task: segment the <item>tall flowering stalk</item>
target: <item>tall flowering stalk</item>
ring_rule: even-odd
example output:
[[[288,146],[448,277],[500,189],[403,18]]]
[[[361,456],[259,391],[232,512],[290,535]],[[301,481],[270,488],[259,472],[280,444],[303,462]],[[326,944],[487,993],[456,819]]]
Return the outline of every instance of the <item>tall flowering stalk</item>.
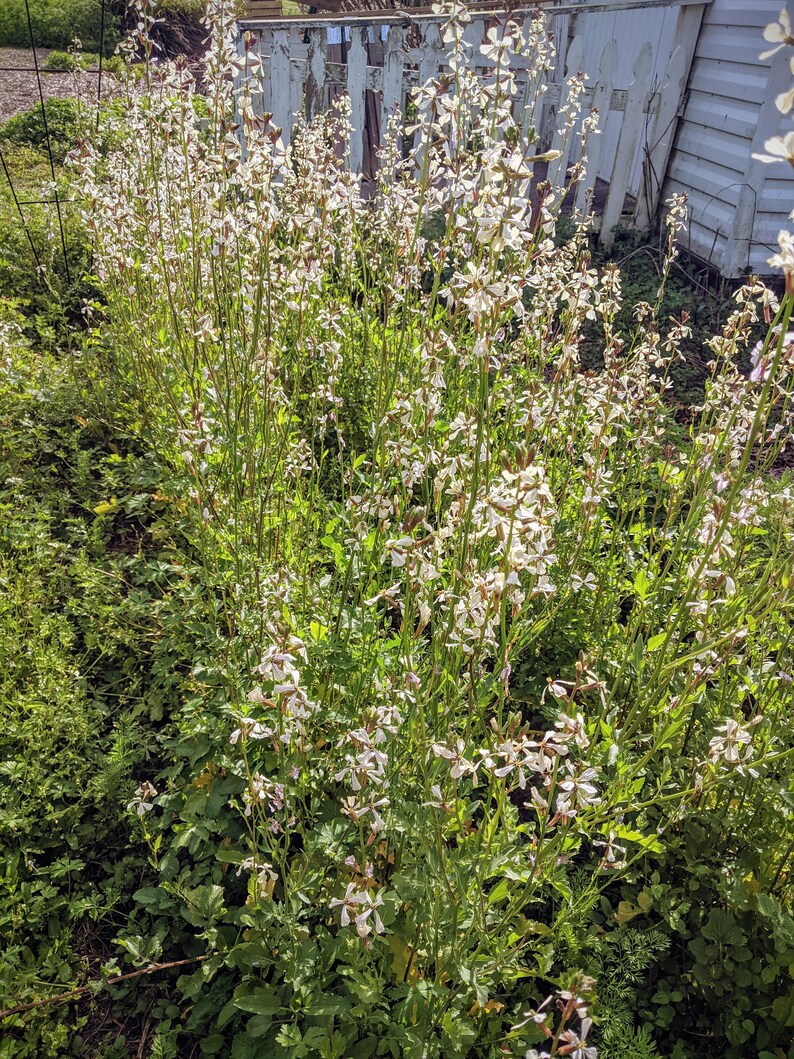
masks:
[[[613,879],[653,851],[685,814],[735,796],[753,800],[766,769],[788,775],[790,749],[777,726],[791,711],[792,491],[770,475],[790,437],[794,352],[785,339],[793,300],[748,281],[713,349],[711,377],[685,442],[665,409],[688,321],[660,319],[659,305],[637,305],[633,331],[620,332],[621,273],[591,267],[587,222],[576,216],[568,239],[556,232],[564,189],[533,182],[540,149],[526,124],[553,58],[544,22],[498,22],[481,49],[497,66],[487,79],[473,73],[463,6],[446,7],[447,72],[417,90],[413,145],[402,156],[393,127],[372,198],[332,146],[350,135],[347,102],[298,133],[287,150],[269,119],[256,113],[257,61],[241,83],[231,5],[213,0],[207,22],[211,45],[199,79],[177,64],[157,63],[130,90],[122,147],[99,166],[86,147],[83,184],[108,306],[102,347],[140,419],[142,434],[184,485],[190,535],[214,587],[217,628],[202,630],[201,652],[215,651],[223,700],[206,684],[204,709],[186,711],[185,732],[204,746],[202,787],[225,783],[223,860],[239,864],[238,876],[213,874],[238,929],[205,935],[227,967],[249,970],[231,985],[239,1012],[258,1012],[253,996],[271,996],[272,1025],[260,1024],[262,1048],[300,1038],[313,1005],[291,964],[311,936],[329,956],[314,967],[317,989],[334,980],[345,1048],[366,1038],[352,996],[389,1025],[402,1055],[506,1054],[595,1056],[586,997],[595,987],[561,939],[593,908]],[[193,812],[189,768],[166,797],[147,787],[136,812],[169,807],[177,834]],[[593,119],[578,123],[582,85],[576,80],[562,122],[582,135],[569,178],[580,178]],[[659,298],[677,253],[684,203],[673,199],[667,216],[668,244]],[[760,318],[773,326],[748,376],[737,365]],[[531,67],[521,100],[509,64],[517,54]],[[584,342],[597,344],[605,367],[582,372]],[[558,982],[557,1023],[542,998],[544,978]],[[366,994],[364,974],[383,987]]]

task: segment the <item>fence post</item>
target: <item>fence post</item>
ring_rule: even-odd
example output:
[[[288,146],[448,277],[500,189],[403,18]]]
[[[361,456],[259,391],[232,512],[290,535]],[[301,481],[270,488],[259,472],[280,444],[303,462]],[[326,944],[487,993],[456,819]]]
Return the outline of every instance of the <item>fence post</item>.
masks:
[[[444,54],[440,32],[439,25],[436,21],[429,21],[424,26],[421,40],[422,54],[418,67],[418,84],[420,88],[430,80],[438,76]],[[424,163],[424,151],[421,145],[422,129],[417,129],[414,135],[414,147],[417,167],[421,170]]]
[[[652,47],[647,41],[640,50],[633,68],[633,81],[627,92],[623,121],[604,210],[599,242],[607,250],[614,244],[614,229],[621,217],[630,173],[639,136],[646,118],[645,108],[647,97],[648,81],[652,65]]]
[[[659,108],[651,131],[643,165],[643,174],[634,216],[634,226],[642,232],[650,227],[657,213],[678,124],[683,108],[689,77],[706,4],[702,3],[680,8],[678,13],[672,51],[668,64],[666,77],[660,96]]]
[[[559,104],[556,110],[556,128],[552,142],[552,149],[560,151],[560,156],[549,164],[547,178],[553,186],[564,185],[567,174],[568,158],[572,143],[571,129],[563,130],[560,126],[560,119],[563,110],[567,104],[570,94],[570,79],[580,72],[584,57],[584,43],[581,37],[577,36],[572,42],[567,52],[566,63],[566,78],[561,89]]]
[[[327,36],[325,26],[318,28],[311,28],[308,32],[309,39],[307,61],[306,104],[306,118],[311,121],[324,110],[326,83]]]
[[[292,125],[290,82],[289,30],[274,30],[271,57],[271,102],[274,124],[281,129],[282,141],[285,147],[289,145]]]
[[[396,107],[402,116],[403,85],[403,68],[404,62],[403,47],[404,31],[401,26],[391,25],[388,30],[385,48],[383,78],[381,122],[383,133],[387,130],[389,119]]]
[[[650,226],[658,208],[661,189],[673,143],[687,77],[686,56],[680,45],[672,54],[664,80],[655,100],[655,114],[644,150],[642,177],[634,213],[633,227],[639,231],[646,231]]]
[[[584,209],[588,187],[595,188],[598,175],[603,143],[603,134],[610,109],[614,77],[617,66],[618,54],[617,40],[612,39],[607,44],[602,53],[599,66],[598,80],[594,88],[592,106],[599,116],[599,130],[591,135],[586,146],[587,165],[585,174],[579,183],[576,194],[575,206],[579,211]]]
[[[365,118],[365,101],[367,54],[365,45],[366,29],[353,27],[351,31],[351,37],[347,55],[347,80],[346,85],[351,107],[351,135],[348,160],[348,168],[355,173],[360,173],[363,165]]]

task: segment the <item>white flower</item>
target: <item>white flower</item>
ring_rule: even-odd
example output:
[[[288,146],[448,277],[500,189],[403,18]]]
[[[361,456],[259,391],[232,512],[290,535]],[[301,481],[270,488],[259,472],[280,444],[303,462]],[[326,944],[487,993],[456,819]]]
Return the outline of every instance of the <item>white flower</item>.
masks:
[[[443,758],[450,762],[450,773],[453,779],[458,779],[466,774],[475,774],[478,766],[466,759],[463,755],[465,744],[464,739],[458,739],[454,749],[450,748],[438,743],[431,744],[434,756]]]
[[[572,576],[572,587],[575,592],[579,591],[583,589],[590,592],[594,592],[598,586],[593,572],[588,572],[584,578],[575,573]]]
[[[388,807],[390,803],[388,798],[383,798],[365,803],[360,803],[353,797],[348,797],[342,800],[341,811],[355,823],[361,821],[367,814],[371,814],[372,820],[370,827],[373,834],[378,834],[386,826],[378,811],[381,808]]]
[[[625,855],[627,849],[618,845],[614,842],[616,837],[614,831],[610,831],[606,842],[593,840],[593,846],[605,848],[602,856],[601,865],[602,870],[615,869],[619,869],[625,866],[625,862],[617,854]]]
[[[726,765],[733,765],[748,761],[752,754],[752,735],[747,729],[741,727],[737,721],[728,717],[723,724],[716,729],[718,734],[710,740],[709,759],[716,763],[721,757]]]
[[[127,806],[128,810],[134,809],[139,817],[142,817],[146,812],[150,812],[153,808],[153,800],[158,793],[154,786],[148,781],[144,781],[137,789],[134,797]]]
[[[776,43],[775,47],[764,52],[759,57],[763,60],[769,58],[787,45],[794,45],[794,36],[790,19],[785,6],[780,12],[777,22],[769,24],[765,28],[763,36],[766,41]]]
[[[565,797],[558,799],[558,810],[561,800],[567,804],[573,801],[581,808],[585,808],[589,805],[597,805],[601,801],[597,789],[591,781],[598,775],[595,768],[589,767],[577,775],[573,772],[574,766],[569,764],[570,777],[559,782],[559,789],[564,792]]]
[[[252,718],[242,716],[239,720],[239,727],[233,731],[230,737],[230,743],[235,746],[240,739],[262,740],[273,736],[273,729],[264,725]]]
[[[564,1030],[560,1036],[560,1041],[566,1042],[562,1051],[572,1059],[597,1059],[597,1050],[595,1046],[587,1046],[586,1038],[593,1024],[591,1018],[587,1017],[582,1019],[578,1033],[570,1029]]]
[[[781,161],[786,161],[794,167],[794,130],[782,136],[775,136],[765,142],[764,147],[767,154],[753,154],[754,159],[770,163]],[[784,100],[790,94],[794,100],[794,88],[785,96],[779,96],[778,100]],[[789,102],[787,110],[792,106]]]
[[[774,268],[779,268],[789,276],[794,275],[794,234],[785,230],[780,230],[778,237],[780,252],[768,259],[768,264]]]
[[[341,907],[340,923],[344,927],[348,926],[352,921],[360,938],[365,938],[371,931],[372,927],[369,921],[370,916],[374,924],[376,933],[383,933],[385,929],[377,909],[382,906],[383,902],[380,892],[374,899],[367,891],[356,891],[356,883],[351,883],[347,886],[344,898],[333,898],[329,903],[329,908]]]
[[[446,812],[453,812],[454,808],[452,804],[444,800],[440,785],[436,784],[431,787],[431,793],[434,799],[421,804],[426,807],[432,807],[440,809]]]

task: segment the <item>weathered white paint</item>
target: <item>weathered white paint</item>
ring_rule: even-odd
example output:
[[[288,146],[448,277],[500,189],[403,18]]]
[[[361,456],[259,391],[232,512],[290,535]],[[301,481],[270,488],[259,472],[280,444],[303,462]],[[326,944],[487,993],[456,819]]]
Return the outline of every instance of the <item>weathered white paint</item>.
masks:
[[[561,186],[565,181],[568,165],[569,153],[572,147],[573,136],[564,136],[559,121],[552,142],[552,150],[560,152],[560,157],[550,163],[547,176],[553,186]],[[576,75],[582,68],[582,62],[584,55],[584,43],[581,37],[576,37],[567,50],[566,59],[566,80],[561,89],[558,115],[568,105],[570,93],[570,79]]]
[[[619,57],[619,48],[616,40],[612,39],[605,46],[598,65],[598,78],[594,87],[592,105],[599,117],[599,131],[591,137],[587,150],[588,163],[585,178],[581,180],[577,189],[576,206],[580,211],[584,210],[588,188],[600,172],[600,160],[605,141],[604,128],[609,115],[614,79]]]
[[[309,40],[307,62],[306,97],[306,111],[308,120],[311,120],[325,109],[326,84],[327,33],[324,27],[316,27],[308,31]]]
[[[658,93],[654,137],[644,147],[642,162],[642,179],[638,191],[634,217],[637,230],[644,231],[649,228],[654,218],[677,126],[691,55],[683,44],[679,44],[671,57],[663,83]]]
[[[691,68],[688,98],[670,162],[664,188],[665,195],[684,190],[688,196],[690,219],[687,241],[690,250],[728,276],[737,276],[746,270],[768,274],[767,259],[775,248],[778,230],[791,225],[787,217],[794,205],[794,172],[786,162],[763,164],[752,158],[753,152],[763,152],[764,141],[789,128],[773,104],[776,94],[789,86],[791,75],[785,50],[762,62],[758,56],[771,46],[762,38],[765,25],[776,20],[784,0],[715,0],[705,13]]]
[[[544,94],[528,76],[532,57],[512,57],[509,64],[518,84],[518,98],[526,97],[531,112],[515,117],[538,129],[549,128],[568,96],[567,78],[579,71],[598,71],[584,95],[585,114],[592,105],[600,111],[604,133],[590,141],[584,181],[576,193],[580,207],[598,174],[610,184],[602,236],[609,242],[612,228],[621,221],[626,192],[642,189],[636,218],[645,226],[658,205],[659,182],[648,175],[663,171],[679,109],[680,93],[702,10],[712,0],[589,0],[585,3],[564,2],[553,7],[552,31],[561,52]],[[287,145],[294,121],[304,113],[310,118],[323,110],[341,87],[346,88],[351,100],[352,135],[349,158],[351,169],[362,170],[367,89],[380,96],[381,133],[391,113],[404,113],[407,91],[446,70],[437,16],[400,16],[386,15],[298,18],[259,23],[243,21],[241,28],[254,31],[261,49],[269,107]],[[464,32],[474,70],[486,77],[494,64],[479,51],[490,21],[486,16],[474,16]],[[564,144],[558,135],[553,145],[566,153],[550,166],[549,179],[562,183],[570,161],[567,151],[579,148],[576,137]],[[330,34],[349,43],[342,62],[327,58]],[[368,65],[377,61],[367,49],[367,41],[383,56],[382,65]],[[662,37],[643,36],[642,29],[658,29]],[[567,32],[576,26],[584,30],[570,40]],[[410,48],[407,33],[411,24],[415,27]]]
[[[617,41],[619,60],[612,85],[619,90],[626,90],[631,82],[633,62],[644,42],[650,43],[652,51],[652,65],[649,78],[650,91],[658,88],[664,80],[671,53],[679,42],[676,38],[676,20],[680,9],[647,5],[645,10],[582,12],[571,17],[572,27],[571,32],[582,36],[586,43],[582,69],[594,80],[604,48],[612,40]],[[611,161],[616,154],[622,121],[617,114],[604,112],[601,136],[603,141],[601,153],[602,168],[596,171],[601,179],[608,180]],[[630,172],[627,190],[632,196],[637,194],[641,182],[642,168],[642,155],[639,151]]]
[[[366,29],[355,27],[350,30],[350,40],[347,57],[347,72],[346,85],[351,104],[351,121],[352,131],[349,149],[348,164],[352,172],[361,172],[363,157],[365,114],[365,87],[367,58],[366,51]]]
[[[626,106],[602,221],[601,241],[605,248],[610,248],[614,240],[614,229],[621,216],[628,182],[639,138],[646,120],[644,105],[648,95],[648,88],[653,59],[651,45],[645,42],[634,63],[632,83],[629,88]]]

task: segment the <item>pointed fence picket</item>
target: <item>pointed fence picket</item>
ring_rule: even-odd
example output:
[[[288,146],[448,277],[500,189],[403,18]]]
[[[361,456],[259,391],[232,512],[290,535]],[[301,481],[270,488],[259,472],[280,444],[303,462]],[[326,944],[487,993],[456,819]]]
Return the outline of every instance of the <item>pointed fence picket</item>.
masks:
[[[619,141],[609,183],[609,189],[602,219],[600,241],[605,248],[610,248],[614,241],[614,228],[622,214],[630,172],[643,127],[646,122],[646,108],[649,78],[652,64],[652,51],[650,43],[646,42],[642,47],[635,61],[633,69],[634,79],[627,92]]]
[[[555,0],[552,32],[558,46],[558,66],[551,73],[541,95],[529,81],[528,60],[514,56],[509,65],[518,85],[517,100],[532,98],[525,113],[513,113],[523,129],[535,128],[541,145],[562,152],[549,166],[547,178],[558,184],[566,179],[574,137],[562,138],[556,124],[570,96],[570,78],[583,70],[586,54],[593,68],[583,96],[584,113],[597,110],[602,128],[611,114],[621,121],[616,150],[610,159],[598,134],[590,136],[582,163],[583,173],[572,201],[579,212],[594,205],[589,191],[600,177],[608,186],[602,216],[592,218],[604,246],[612,245],[615,227],[622,222],[640,229],[648,228],[655,216],[693,55],[692,31],[710,0],[647,0],[644,6],[680,7],[678,27],[659,91],[652,91],[652,69],[660,63],[648,40],[628,55],[610,38],[593,61],[592,41],[575,32],[577,11],[613,11],[638,7],[636,0],[594,0],[592,5]],[[253,98],[254,108],[270,113],[287,146],[296,120],[321,114],[340,91],[348,92],[352,130],[347,163],[352,171],[374,173],[374,153],[392,115],[405,116],[410,90],[447,70],[439,17],[421,14],[412,17],[407,13],[339,17],[305,17],[270,21],[242,20],[239,52],[244,62],[254,48],[260,55],[264,72],[263,91]],[[488,30],[505,16],[492,12],[472,17],[463,38],[471,46],[473,70],[484,77],[493,72],[493,62],[480,52]],[[635,201],[628,199],[633,212],[624,216],[631,173],[642,161],[642,181]],[[633,77],[627,89],[614,86],[620,69],[624,71],[630,63]],[[413,146],[421,147],[417,132]]]
[[[604,49],[600,61],[597,80],[593,90],[592,109],[598,116],[601,123],[605,119],[611,104],[613,82],[618,60],[618,48],[616,40],[611,40]],[[595,134],[590,138],[587,150],[587,166],[584,177],[578,184],[575,203],[577,210],[585,211],[588,189],[593,185],[599,171],[603,139],[603,135]]]

